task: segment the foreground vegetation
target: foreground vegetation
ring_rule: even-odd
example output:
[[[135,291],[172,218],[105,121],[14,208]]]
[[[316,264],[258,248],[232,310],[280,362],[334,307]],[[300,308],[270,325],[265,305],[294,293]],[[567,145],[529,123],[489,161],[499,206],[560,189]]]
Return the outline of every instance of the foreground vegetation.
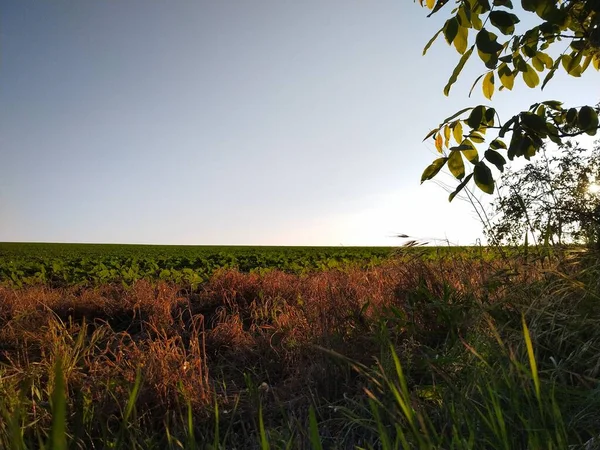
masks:
[[[527,261],[518,258],[481,260],[455,253],[452,258],[398,258],[368,268],[352,267],[299,274],[278,271],[246,273],[229,269],[218,270],[207,282],[195,288],[161,281],[140,280],[129,286],[110,284],[93,286],[0,288],[0,448],[44,448],[351,449],[358,448],[405,449],[547,449],[594,448],[600,429],[600,339],[598,297],[598,266],[590,255]]]

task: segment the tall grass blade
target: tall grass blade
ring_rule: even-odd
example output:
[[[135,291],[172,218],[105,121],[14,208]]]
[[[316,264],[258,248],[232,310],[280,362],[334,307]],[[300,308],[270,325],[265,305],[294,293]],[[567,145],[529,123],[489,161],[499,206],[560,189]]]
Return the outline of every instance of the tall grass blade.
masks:
[[[51,450],[67,450],[66,427],[66,400],[65,383],[62,365],[62,362],[59,358],[56,362],[54,369],[54,383],[52,395],[52,414],[51,437]]]
[[[195,437],[193,418],[193,412],[190,398],[187,402],[187,448],[194,450],[197,448],[197,445]]]
[[[260,440],[261,450],[270,450],[270,446],[268,440],[264,424],[263,415],[262,405],[263,404],[259,405],[259,428]]]
[[[541,406],[540,383],[538,373],[533,347],[528,327],[527,326],[524,315],[522,315],[522,320],[523,332],[525,340],[531,372],[535,388],[536,396]]]
[[[126,430],[129,424],[129,420],[134,410],[137,400],[141,386],[141,372],[139,368],[138,368],[134,385],[130,393],[125,409],[122,419],[119,434],[117,440],[115,444],[115,448],[120,449],[124,438]]]
[[[314,408],[311,406],[309,410],[309,423],[310,439],[313,449],[314,450],[323,450],[323,448],[320,437],[318,427],[316,415]]]
[[[220,448],[220,435],[219,424],[220,420],[219,415],[219,410],[218,401],[215,393],[215,407],[214,411],[215,423],[214,437],[213,442],[213,447],[215,450],[219,450]]]

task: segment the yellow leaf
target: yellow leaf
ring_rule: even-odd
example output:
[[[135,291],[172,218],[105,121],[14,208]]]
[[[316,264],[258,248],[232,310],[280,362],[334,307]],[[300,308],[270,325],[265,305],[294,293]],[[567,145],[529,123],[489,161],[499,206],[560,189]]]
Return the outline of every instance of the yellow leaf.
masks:
[[[522,73],[523,79],[528,86],[528,87],[532,88],[536,87],[539,83],[539,77],[536,72],[531,66],[527,64],[527,69],[526,71]]]
[[[506,63],[502,63],[498,68],[498,73],[500,80],[501,84],[507,89],[512,90],[514,84],[514,80],[515,76],[511,69],[507,65]]]
[[[482,87],[484,96],[490,101],[492,97],[494,92],[494,73],[495,72],[491,71],[486,74],[486,75],[483,80]]]
[[[453,129],[453,136],[456,142],[459,143],[461,142],[463,138],[462,133],[462,125],[460,121],[457,121]]]
[[[435,0],[426,0],[426,2],[427,8],[432,9],[433,9],[433,8],[435,4]]]
[[[600,71],[600,57],[599,55],[595,55],[593,58],[593,65],[596,70]]]
[[[562,55],[561,62],[565,71],[569,72],[569,67],[572,61],[572,57],[569,55],[565,55]]]
[[[467,48],[468,42],[468,28],[461,26],[459,26],[457,34],[453,42],[457,50],[460,54],[464,54]]]
[[[583,63],[581,67],[582,67],[582,72],[585,72],[589,66],[591,62],[593,55],[589,54],[585,56],[585,58]]]
[[[483,24],[478,14],[474,12],[472,12],[471,19],[471,25],[472,23],[474,29],[477,30],[481,30],[483,26]]]
[[[531,60],[531,62],[533,66],[538,72],[542,72],[544,70],[545,66],[543,62],[538,56],[534,56]]]
[[[442,154],[443,146],[443,141],[441,133],[438,133],[436,136],[435,143],[436,148],[440,154],[441,152]]]
[[[448,147],[451,134],[451,131],[449,126],[447,124],[444,129],[444,132],[445,146]]]
[[[554,63],[552,58],[548,55],[546,53],[540,52],[535,56],[545,65],[546,69],[551,69]]]

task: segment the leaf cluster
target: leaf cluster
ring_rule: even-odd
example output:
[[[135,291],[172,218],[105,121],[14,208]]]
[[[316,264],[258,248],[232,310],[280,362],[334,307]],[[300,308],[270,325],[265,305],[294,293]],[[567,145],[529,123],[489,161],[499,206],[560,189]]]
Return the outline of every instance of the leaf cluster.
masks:
[[[518,15],[511,0],[458,0],[445,23],[424,48],[424,55],[441,33],[448,44],[453,46],[461,56],[444,89],[444,94],[449,95],[450,89],[459,77],[468,60],[476,53],[486,69],[473,83],[471,92],[480,81],[484,96],[491,100],[496,90],[512,90],[516,80],[520,78],[530,88],[545,87],[559,69],[574,77],[580,77],[591,66],[600,71],[600,2],[596,0],[581,1],[535,0],[522,0]],[[440,154],[446,148],[448,152],[425,169],[421,181],[432,179],[443,167],[447,167],[452,175],[461,181],[457,189],[450,197],[451,201],[472,177],[479,188],[489,194],[494,193],[494,179],[486,161],[502,172],[507,159],[497,150],[507,150],[506,157],[511,160],[516,157],[531,158],[540,150],[547,139],[561,145],[563,138],[584,134],[595,135],[599,127],[598,106],[565,107],[561,101],[550,100],[538,103],[502,122],[494,109],[482,105],[464,109],[444,121],[424,138],[431,138]],[[521,21],[519,15],[537,18],[535,26],[521,32],[516,29]],[[424,3],[420,3],[436,13],[448,5],[448,0],[428,1]],[[472,172],[465,176],[463,156],[474,165]],[[559,52],[553,51],[560,42],[566,43]],[[488,133],[489,140],[484,135],[491,127],[497,134]],[[454,138],[455,145],[449,146],[450,137]],[[477,144],[485,144],[484,149],[479,149]],[[468,129],[463,133],[466,124]]]

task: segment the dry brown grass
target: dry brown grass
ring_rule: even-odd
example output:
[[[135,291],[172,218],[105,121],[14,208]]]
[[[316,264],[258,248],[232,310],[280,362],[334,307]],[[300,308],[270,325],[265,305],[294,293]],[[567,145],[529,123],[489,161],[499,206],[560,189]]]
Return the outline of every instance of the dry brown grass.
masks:
[[[490,288],[496,276],[507,276],[509,268],[500,262],[489,263],[457,260],[432,262],[413,261],[392,262],[372,269],[333,270],[300,276],[274,271],[263,274],[244,274],[234,271],[221,271],[194,293],[169,284],[140,281],[130,288],[115,286],[55,289],[32,287],[22,289],[0,288],[0,363],[4,367],[5,381],[0,390],[24,384],[47,383],[55,360],[63,361],[69,391],[90,402],[107,417],[117,416],[128,395],[126,386],[133,383],[140,368],[144,381],[138,404],[159,422],[187,402],[199,413],[207,412],[216,396],[225,408],[236,400],[247,387],[244,374],[250,374],[253,381],[267,383],[270,395],[291,408],[310,399],[306,392],[316,393],[322,399],[334,401],[345,393],[359,390],[355,375],[335,364],[314,346],[329,348],[365,364],[371,364],[380,347],[377,336],[391,307],[403,313],[414,327],[393,329],[397,340],[423,341],[430,347],[454,333],[450,318],[440,317],[439,310],[419,297],[420,289],[448,303],[484,298],[491,302],[500,294]],[[472,313],[472,304],[455,306],[464,315]]]

